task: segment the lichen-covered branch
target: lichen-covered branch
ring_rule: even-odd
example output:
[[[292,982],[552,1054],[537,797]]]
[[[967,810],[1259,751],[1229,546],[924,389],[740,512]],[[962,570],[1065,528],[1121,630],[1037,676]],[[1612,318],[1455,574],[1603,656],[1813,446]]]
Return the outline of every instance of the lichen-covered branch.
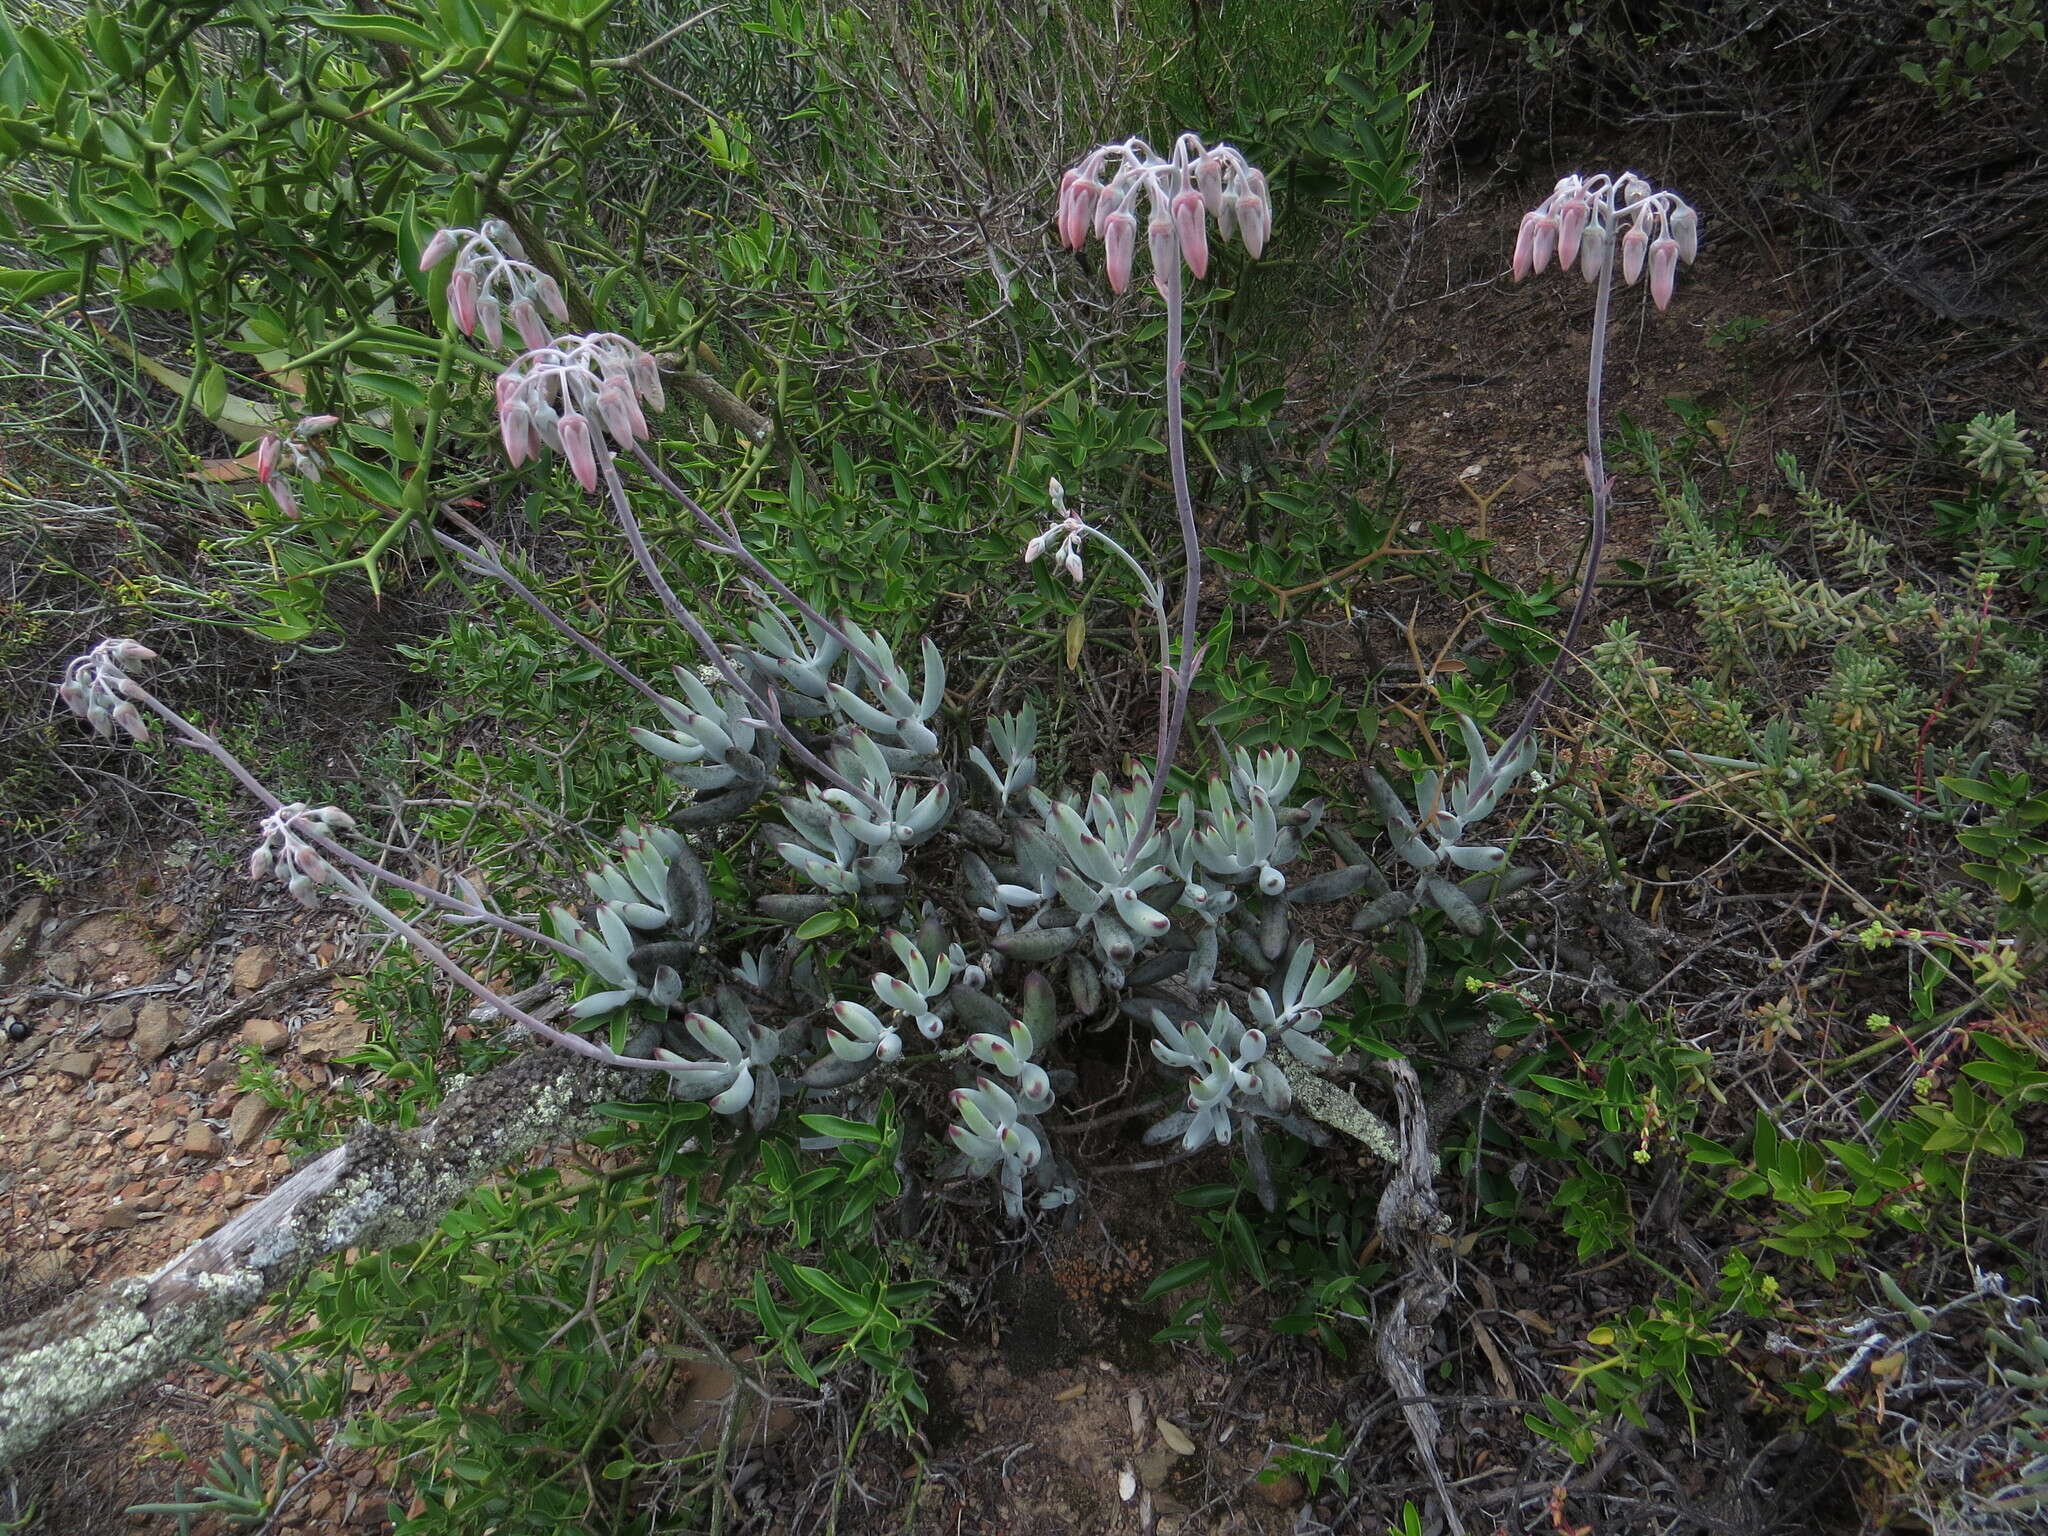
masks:
[[[1284,1050],[1274,1056],[1293,1091],[1295,1108],[1309,1118],[1357,1142],[1382,1161],[1399,1166],[1403,1157],[1403,1143],[1395,1131],[1379,1116],[1359,1103],[1353,1095],[1322,1077]]]
[[[219,1336],[227,1325],[309,1271],[320,1260],[353,1247],[375,1249],[424,1238],[472,1188],[541,1145],[574,1138],[594,1128],[599,1103],[645,1097],[660,1081],[550,1050],[534,1050],[453,1093],[430,1122],[407,1133],[363,1124],[348,1140],[295,1172],[274,1191],[156,1271],[86,1292],[0,1335],[0,1467],[66,1423],[151,1380]]]

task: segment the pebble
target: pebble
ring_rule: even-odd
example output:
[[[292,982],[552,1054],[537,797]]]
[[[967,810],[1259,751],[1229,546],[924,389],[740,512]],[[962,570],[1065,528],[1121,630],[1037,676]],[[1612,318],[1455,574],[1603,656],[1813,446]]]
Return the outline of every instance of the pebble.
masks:
[[[283,1023],[277,1020],[265,1018],[252,1018],[245,1023],[241,1032],[242,1040],[267,1055],[275,1054],[283,1050],[289,1040],[289,1031]]]
[[[212,1128],[202,1121],[195,1122],[187,1128],[181,1143],[182,1151],[189,1156],[212,1159],[219,1156],[224,1149],[220,1138]]]
[[[237,1149],[244,1149],[261,1140],[264,1132],[276,1111],[258,1093],[250,1092],[237,1097],[228,1115],[230,1140]]]
[[[239,951],[232,965],[231,978],[235,989],[244,992],[253,992],[268,984],[275,978],[277,967],[276,960],[267,950],[253,946]]]

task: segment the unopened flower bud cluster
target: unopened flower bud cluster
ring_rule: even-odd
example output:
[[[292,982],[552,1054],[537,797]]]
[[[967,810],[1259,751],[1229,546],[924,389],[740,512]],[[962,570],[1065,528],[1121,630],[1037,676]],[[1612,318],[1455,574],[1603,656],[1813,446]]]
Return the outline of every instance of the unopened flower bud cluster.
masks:
[[[300,905],[310,908],[317,906],[317,887],[336,878],[333,868],[305,834],[309,832],[330,838],[357,825],[352,817],[335,806],[312,808],[301,802],[286,804],[264,820],[259,829],[259,841],[250,858],[247,872],[252,880],[276,879]]]
[[[324,473],[319,456],[308,446],[309,441],[336,425],[340,418],[330,413],[302,417],[287,432],[266,434],[259,443],[255,458],[255,474],[283,516],[295,519],[300,515],[300,503],[288,475],[319,484]]]
[[[107,639],[69,664],[59,688],[60,698],[76,717],[86,722],[102,739],[112,739],[117,729],[138,743],[149,739],[147,724],[133,701],[142,691],[126,674],[129,666],[155,659],[158,653],[130,639]]]
[[[1618,259],[1624,283],[1634,285],[1648,269],[1652,299],[1660,311],[1669,305],[1679,264],[1692,265],[1697,253],[1698,218],[1694,209],[1671,191],[1659,191],[1632,171],[1618,177],[1569,175],[1559,181],[1550,196],[1522,219],[1514,252],[1512,273],[1516,281],[1545,269],[1554,254],[1562,271],[1578,264],[1588,282],[1598,281],[1609,262]]]
[[[1139,137],[1099,147],[1062,176],[1056,223],[1062,244],[1079,252],[1092,234],[1104,242],[1108,277],[1116,292],[1125,292],[1130,281],[1142,215],[1154,283],[1164,294],[1170,275],[1182,260],[1196,279],[1206,275],[1209,256],[1208,222],[1214,219],[1221,240],[1240,239],[1253,259],[1261,255],[1271,231],[1271,205],[1264,176],[1230,145],[1205,146],[1195,134],[1183,133],[1163,159]]]
[[[597,490],[601,465],[610,464],[613,443],[622,450],[651,436],[642,405],[660,411],[666,400],[653,357],[624,336],[611,332],[566,336],[523,353],[497,378],[496,401],[503,445],[514,466],[549,449],[562,454],[585,491]]]
[[[560,324],[570,319],[567,305],[555,278],[529,263],[515,234],[502,220],[485,220],[480,229],[446,228],[438,230],[420,256],[420,270],[428,271],[453,254],[456,258],[446,294],[451,315],[464,335],[482,334],[492,347],[502,346],[505,322],[509,321],[527,350],[547,347],[553,338],[542,312]]]

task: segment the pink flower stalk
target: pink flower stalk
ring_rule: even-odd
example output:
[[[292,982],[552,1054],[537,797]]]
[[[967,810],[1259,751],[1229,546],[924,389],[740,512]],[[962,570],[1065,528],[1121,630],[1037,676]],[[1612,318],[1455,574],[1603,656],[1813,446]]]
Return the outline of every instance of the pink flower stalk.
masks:
[[[1154,284],[1164,294],[1179,262],[1197,279],[1206,277],[1210,256],[1209,220],[1213,218],[1222,240],[1241,239],[1251,257],[1260,255],[1271,232],[1270,206],[1264,177],[1232,146],[1205,147],[1195,134],[1182,134],[1167,157],[1159,157],[1139,138],[1100,147],[1062,175],[1055,220],[1061,245],[1079,251],[1091,232],[1104,241],[1108,279],[1116,293],[1127,291],[1136,252],[1138,220],[1143,216]]]
[[[429,270],[454,254],[457,264],[447,287],[451,317],[466,336],[480,331],[493,348],[503,345],[504,321],[509,318],[526,351],[544,347],[553,339],[542,313],[566,323],[570,313],[556,280],[527,261],[517,237],[502,220],[486,220],[480,229],[452,228],[438,231],[421,254],[421,270]]]
[[[1568,176],[1559,181],[1544,203],[1524,216],[1517,233],[1511,270],[1515,281],[1544,270],[1554,249],[1561,266],[1579,265],[1588,282],[1599,280],[1619,251],[1619,274],[1624,284],[1633,286],[1649,270],[1651,297],[1661,311],[1670,303],[1678,265],[1690,265],[1697,253],[1698,213],[1671,191],[1658,191],[1632,171],[1620,175]]]
[[[501,436],[509,461],[516,466],[551,449],[562,454],[585,491],[595,491],[614,454],[652,436],[641,403],[661,408],[664,397],[655,360],[627,338],[611,333],[561,337],[522,354],[500,375],[495,389]]]

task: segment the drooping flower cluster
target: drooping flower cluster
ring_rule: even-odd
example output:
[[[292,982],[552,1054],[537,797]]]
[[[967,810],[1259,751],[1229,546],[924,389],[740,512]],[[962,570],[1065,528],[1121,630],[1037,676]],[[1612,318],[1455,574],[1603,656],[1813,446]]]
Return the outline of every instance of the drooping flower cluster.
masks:
[[[77,718],[86,721],[102,739],[112,739],[117,728],[138,743],[149,739],[148,726],[132,700],[142,691],[127,675],[128,666],[155,659],[158,653],[128,638],[101,640],[90,652],[70,662],[58,690],[62,700]]]
[[[1648,265],[1651,295],[1659,310],[1666,309],[1673,293],[1678,265],[1692,265],[1697,253],[1698,221],[1696,211],[1671,191],[1658,191],[1632,171],[1618,177],[1569,175],[1559,181],[1543,204],[1523,216],[1513,256],[1513,277],[1518,282],[1531,273],[1543,271],[1555,253],[1561,271],[1579,264],[1587,281],[1597,281],[1618,246],[1623,281],[1635,285]]]
[[[308,445],[309,440],[332,428],[341,418],[330,413],[303,417],[283,434],[266,434],[259,443],[255,458],[255,474],[283,516],[296,519],[300,513],[300,505],[293,487],[284,476],[289,474],[317,483],[322,479],[322,463]]]
[[[304,835],[308,830],[329,838],[356,825],[354,818],[335,806],[312,808],[301,802],[288,803],[265,819],[259,827],[259,841],[250,858],[248,873],[252,880],[260,881],[274,877],[297,902],[308,908],[317,907],[317,886],[334,878],[334,871],[318,849]]]
[[[1079,513],[1069,510],[1062,483],[1056,477],[1048,482],[1051,502],[1060,519],[1026,543],[1024,561],[1031,564],[1051,549],[1053,565],[1066,573],[1077,584],[1085,576],[1080,549],[1089,527]]]
[[[549,448],[562,454],[586,492],[597,489],[601,463],[610,463],[611,451],[604,434],[621,449],[650,436],[641,403],[660,411],[666,400],[654,358],[625,337],[611,332],[566,336],[522,354],[498,377],[496,395],[502,440],[511,463],[517,465]]]
[[[474,336],[480,329],[492,347],[502,346],[504,322],[509,320],[527,350],[547,347],[553,338],[542,316],[543,310],[559,323],[568,321],[569,311],[556,279],[529,263],[515,234],[502,220],[485,220],[480,229],[446,228],[438,230],[420,256],[420,270],[430,270],[454,252],[456,260],[447,291],[450,312],[461,332]]]
[[[1206,148],[1198,136],[1188,132],[1177,137],[1169,157],[1159,158],[1141,138],[1100,146],[1062,176],[1056,223],[1062,244],[1078,252],[1092,233],[1104,241],[1109,279],[1119,294],[1128,288],[1136,247],[1141,198],[1154,281],[1163,294],[1176,263],[1183,260],[1196,279],[1205,276],[1209,253],[1207,221],[1214,218],[1221,239],[1239,238],[1253,259],[1261,255],[1271,231],[1271,210],[1265,177],[1229,144]]]

